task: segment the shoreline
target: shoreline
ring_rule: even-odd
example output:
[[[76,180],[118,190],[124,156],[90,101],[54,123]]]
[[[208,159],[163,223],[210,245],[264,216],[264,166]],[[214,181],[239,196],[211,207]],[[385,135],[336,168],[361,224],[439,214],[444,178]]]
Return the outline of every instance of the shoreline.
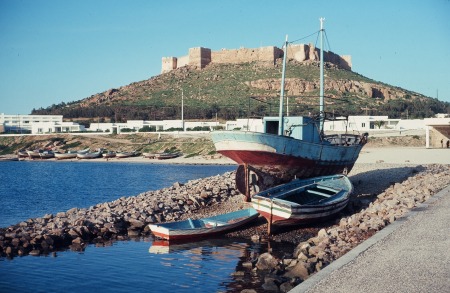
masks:
[[[394,164],[450,164],[450,149],[444,148],[433,148],[400,146],[396,147],[389,146],[385,147],[367,147],[363,148],[355,165],[368,163],[377,164],[381,163]],[[20,158],[19,161],[33,161],[66,162],[86,162],[125,163],[165,164],[196,165],[237,165],[237,163],[226,157],[219,154],[207,155],[190,157],[188,158],[181,156],[175,158],[159,160],[146,158],[142,156],[123,158],[113,158],[107,159],[103,158],[87,159],[79,159],[57,160],[55,158],[47,159],[37,159],[33,160],[28,158]],[[6,155],[5,158],[13,158],[18,156],[12,155]]]
[[[142,156],[138,156],[125,158],[112,158],[76,159],[70,159],[56,160],[55,158],[45,159],[40,159],[20,158],[19,161],[40,162],[79,162],[81,163],[86,162],[109,163],[131,163],[154,164],[167,164],[190,165],[238,165],[234,161],[220,155],[216,155],[214,156],[197,156],[188,158],[182,157],[182,156],[170,159],[162,159],[162,160],[146,158]]]

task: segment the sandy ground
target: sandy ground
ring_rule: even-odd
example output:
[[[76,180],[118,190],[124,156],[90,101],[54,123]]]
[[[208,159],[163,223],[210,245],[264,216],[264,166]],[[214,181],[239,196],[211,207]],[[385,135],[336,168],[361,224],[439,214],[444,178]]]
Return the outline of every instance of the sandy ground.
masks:
[[[357,163],[381,163],[404,164],[450,164],[450,149],[445,148],[441,149],[427,149],[424,147],[382,147],[378,148],[363,148],[357,161]]]

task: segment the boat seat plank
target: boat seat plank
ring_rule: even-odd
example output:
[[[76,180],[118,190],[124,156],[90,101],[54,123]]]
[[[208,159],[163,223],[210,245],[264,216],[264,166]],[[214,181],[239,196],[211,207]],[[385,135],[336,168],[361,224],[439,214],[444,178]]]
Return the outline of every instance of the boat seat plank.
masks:
[[[311,193],[316,194],[323,197],[327,198],[331,196],[332,195],[328,194],[318,191],[314,190],[306,190],[307,193]]]
[[[226,225],[227,223],[222,221],[212,220],[207,220],[205,221],[204,222],[205,226],[208,227],[214,227]]]
[[[315,193],[304,192],[299,193],[293,194],[283,199],[284,200],[288,202],[293,202],[301,205],[319,201],[320,200],[328,198]]]
[[[338,190],[334,188],[329,187],[321,185],[317,185],[316,187],[317,189],[321,189],[329,191],[335,193],[339,191],[340,190]]]
[[[194,223],[192,219],[190,218],[189,217],[188,221],[191,227],[192,228],[196,228]]]
[[[291,196],[293,194],[299,193],[305,190],[308,186],[301,186],[293,189],[289,189],[281,193],[278,193],[277,196],[278,198],[282,198]]]

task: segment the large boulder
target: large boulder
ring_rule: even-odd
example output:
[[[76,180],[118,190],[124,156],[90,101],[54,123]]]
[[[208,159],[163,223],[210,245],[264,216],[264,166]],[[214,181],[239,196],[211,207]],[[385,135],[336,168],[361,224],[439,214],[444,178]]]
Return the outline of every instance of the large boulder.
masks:
[[[269,253],[264,253],[260,255],[256,264],[256,268],[260,270],[271,270],[275,268],[278,264],[278,260],[273,256]]]

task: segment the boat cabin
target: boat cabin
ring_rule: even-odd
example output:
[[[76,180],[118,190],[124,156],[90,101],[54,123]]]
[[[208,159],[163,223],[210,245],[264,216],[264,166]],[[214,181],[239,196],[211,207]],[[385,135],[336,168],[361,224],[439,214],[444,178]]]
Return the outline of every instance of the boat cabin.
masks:
[[[321,139],[320,140],[319,124],[313,119],[309,117],[305,116],[289,116],[284,118],[284,135],[297,139],[310,142],[319,143]],[[279,117],[263,117],[264,129],[264,133],[274,134],[278,134],[279,124]]]

